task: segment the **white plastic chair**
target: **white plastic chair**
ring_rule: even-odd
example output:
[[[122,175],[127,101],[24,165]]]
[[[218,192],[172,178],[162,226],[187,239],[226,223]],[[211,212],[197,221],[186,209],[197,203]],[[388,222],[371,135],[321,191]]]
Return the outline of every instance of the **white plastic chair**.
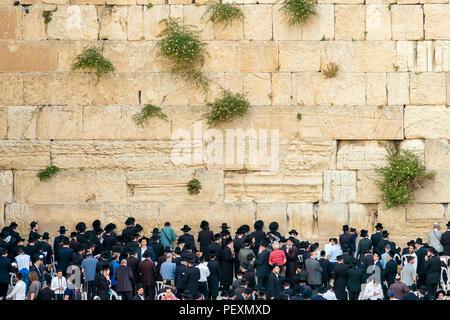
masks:
[[[122,300],[122,297],[117,294],[114,290],[110,289],[111,293],[110,296],[110,300],[114,300],[113,298],[114,296],[115,300]]]
[[[156,298],[156,300],[162,300],[164,296],[165,298],[166,294],[166,293],[163,292],[163,293],[158,294]]]
[[[448,275],[448,271],[445,267],[441,267],[440,285],[441,288],[445,291],[447,291],[447,289],[449,282]],[[447,283],[444,282],[444,275],[448,276],[447,277]]]
[[[10,271],[9,276],[10,274],[10,280],[9,287],[13,287],[14,286],[15,274],[16,273],[11,273]]]
[[[164,286],[164,285],[163,281],[156,281],[155,300],[158,296],[158,294],[157,294],[159,290],[161,290]]]

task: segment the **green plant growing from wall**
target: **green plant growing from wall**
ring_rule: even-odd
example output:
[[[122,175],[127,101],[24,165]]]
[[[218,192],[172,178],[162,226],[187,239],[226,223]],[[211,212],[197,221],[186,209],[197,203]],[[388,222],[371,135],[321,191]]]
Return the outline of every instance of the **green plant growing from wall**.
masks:
[[[202,116],[207,120],[207,124],[211,127],[216,125],[222,122],[228,122],[234,120],[235,118],[242,117],[246,114],[250,105],[244,95],[239,93],[237,94],[232,93],[230,90],[222,90],[222,96],[211,103],[206,103],[209,108],[208,112]]]
[[[45,181],[49,179],[60,171],[60,168],[56,166],[49,166],[44,170],[39,172],[37,175],[39,177],[40,181]]]
[[[151,104],[148,104],[142,108],[140,112],[136,113],[132,118],[135,123],[142,126],[152,117],[156,117],[162,120],[166,120],[166,122],[168,118],[166,114],[162,111],[160,107],[155,106]]]
[[[146,5],[147,9],[151,9],[153,6],[153,4],[151,3],[149,3]]]
[[[47,24],[51,22],[52,20],[52,13],[57,11],[57,6],[54,10],[48,11],[44,11],[42,12],[42,16],[44,19],[44,23]]]
[[[102,49],[98,47],[94,46],[88,46],[84,48],[82,53],[77,56],[72,66],[72,71],[78,70],[95,72],[97,76],[97,83],[101,76],[111,72],[115,71],[113,64],[107,59],[103,56]]]
[[[210,13],[210,17],[209,20],[215,23],[222,23],[224,26],[224,28],[234,20],[239,19],[244,17],[244,14],[241,8],[229,3],[223,4],[222,0],[218,0],[220,2],[209,5],[204,14]]]
[[[208,80],[204,74],[199,70],[203,63],[206,52],[205,47],[205,43],[200,39],[199,32],[195,30],[195,26],[190,26],[180,25],[177,20],[170,18],[161,20],[160,23],[165,23],[166,27],[159,35],[160,39],[156,46],[159,51],[159,55],[171,61],[172,63],[172,72],[176,73],[204,91],[208,90],[209,84]]]
[[[323,68],[321,70],[325,77],[326,78],[334,78],[339,70],[339,66],[335,63],[334,62],[330,62]]]
[[[187,189],[190,195],[195,195],[200,193],[200,191],[202,188],[200,181],[197,179],[195,178],[191,180],[187,183]]]
[[[316,14],[316,4],[314,0],[285,0],[282,5],[280,9],[282,13],[287,19],[290,25],[299,25],[305,23],[310,16]]]
[[[386,208],[389,209],[401,205],[407,205],[412,203],[415,199],[415,191],[419,189],[425,180],[433,179],[435,172],[426,172],[424,166],[421,162],[418,155],[408,150],[397,150],[393,147],[386,147],[387,153],[386,159],[388,164],[383,167],[379,167],[375,169],[379,179],[375,181],[381,193],[381,198]]]
[[[297,119],[300,120],[302,119],[302,114],[301,113],[297,113]]]

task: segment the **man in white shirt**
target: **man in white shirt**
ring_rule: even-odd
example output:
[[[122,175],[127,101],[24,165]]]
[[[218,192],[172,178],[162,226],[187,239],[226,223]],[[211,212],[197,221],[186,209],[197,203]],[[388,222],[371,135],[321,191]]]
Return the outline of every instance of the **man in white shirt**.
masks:
[[[22,274],[18,272],[17,272],[15,276],[16,283],[13,289],[9,295],[7,295],[6,299],[21,300],[25,300],[26,292],[26,286],[25,282],[21,280],[22,278]]]
[[[21,247],[18,251],[18,255],[15,258],[15,262],[17,265],[17,271],[22,274],[22,279],[20,280],[24,281],[27,286],[28,286],[29,278],[30,266],[32,265],[31,258],[28,254],[24,253],[24,251]]]
[[[200,293],[204,295],[204,299],[207,300],[209,299],[209,292],[207,283],[207,279],[210,274],[210,271],[207,265],[207,262],[205,262],[205,258],[206,257],[202,256],[199,259],[199,264],[195,267],[200,270],[200,274],[198,290],[199,292]]]
[[[327,292],[323,294],[323,297],[328,300],[337,300],[335,293],[333,292],[333,288],[330,286],[327,287]]]
[[[64,300],[64,293],[67,287],[67,284],[66,279],[62,274],[62,270],[58,269],[57,272],[57,276],[52,279],[51,285],[51,289],[54,290],[55,294],[55,300]]]
[[[331,241],[331,246],[328,254],[326,257],[330,262],[331,270],[333,270],[336,265],[337,261],[337,256],[342,255],[342,251],[340,245],[339,247],[338,242],[336,238],[333,238]]]
[[[383,292],[380,283],[373,279],[372,281],[368,282],[366,286],[364,291],[363,298],[365,300],[382,300],[383,296]]]

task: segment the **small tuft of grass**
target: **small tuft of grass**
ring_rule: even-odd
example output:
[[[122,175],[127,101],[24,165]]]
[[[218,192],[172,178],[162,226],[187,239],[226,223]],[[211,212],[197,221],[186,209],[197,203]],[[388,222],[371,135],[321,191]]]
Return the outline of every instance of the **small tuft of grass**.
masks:
[[[200,191],[202,188],[200,181],[197,179],[195,178],[191,180],[187,183],[187,189],[190,195],[195,195],[200,193]]]
[[[217,99],[212,103],[206,103],[210,108],[208,112],[202,116],[207,119],[207,124],[211,127],[216,125],[222,122],[229,122],[239,117],[243,117],[246,113],[250,105],[244,95],[239,93],[235,94],[228,90],[222,90],[222,97]]]
[[[49,179],[60,171],[60,168],[56,166],[49,166],[44,170],[39,172],[37,175],[39,177],[40,181],[45,181]]]
[[[225,28],[229,24],[234,20],[239,19],[244,17],[244,13],[240,8],[232,4],[227,3],[225,4],[220,0],[219,2],[208,6],[208,7],[205,13],[211,13],[209,20],[216,23],[223,23]]]
[[[72,65],[72,71],[79,70],[95,72],[97,76],[97,81],[102,76],[110,72],[114,72],[115,68],[111,62],[103,56],[101,48],[92,45],[90,46],[86,46],[81,54],[78,55]]]
[[[153,4],[152,3],[148,3],[146,6],[147,9],[151,9],[153,6]]]
[[[332,62],[330,62],[321,70],[325,77],[326,78],[334,78],[336,75],[339,69],[339,67],[336,63]]]
[[[166,122],[168,118],[167,116],[162,110],[160,107],[155,106],[151,104],[148,104],[142,108],[141,111],[135,114],[132,119],[137,125],[144,126],[144,124],[150,119],[148,118],[156,117],[162,120],[166,120]]]
[[[302,119],[302,114],[301,113],[297,113],[297,119],[300,120]]]
[[[285,0],[282,5],[280,9],[285,17],[286,17],[290,25],[297,25],[305,23],[311,15],[317,14],[316,9],[316,4],[314,0]]]

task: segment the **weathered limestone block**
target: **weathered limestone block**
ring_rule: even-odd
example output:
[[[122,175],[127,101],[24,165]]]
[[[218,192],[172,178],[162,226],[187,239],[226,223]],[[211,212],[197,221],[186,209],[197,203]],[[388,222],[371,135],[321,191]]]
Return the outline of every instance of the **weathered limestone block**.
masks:
[[[387,105],[387,95],[386,88],[387,84],[386,73],[366,73],[366,88],[365,86],[366,93],[366,105]]]
[[[364,170],[362,171],[358,171],[357,175],[358,203],[366,204],[367,203],[381,203],[381,193],[378,188],[375,181],[379,179],[379,177],[375,171],[369,170]]]
[[[23,28],[22,19],[22,8],[18,7],[0,7],[0,20],[2,23],[0,27],[0,40],[22,40],[22,32]]]
[[[394,71],[394,65],[396,58],[396,45],[394,41],[357,41],[354,46],[355,50],[354,60],[355,58],[355,72],[385,72]]]
[[[186,6],[182,5],[170,5],[169,10],[169,14],[170,18],[176,19],[179,21],[183,21],[183,8]]]
[[[299,239],[312,237],[314,233],[315,221],[314,216],[313,203],[288,203],[287,206],[288,232],[294,228],[299,234]]]
[[[391,13],[387,5],[383,5],[366,5],[366,40],[391,40]]]
[[[70,99],[67,104],[70,105],[74,105],[78,106],[83,105],[87,105],[91,104],[91,97],[89,87],[90,89],[91,82],[96,82],[96,76],[91,74],[79,73],[69,73],[67,80],[67,95]]]
[[[256,206],[255,202],[251,201],[234,202],[230,201],[223,202],[218,202],[214,203],[209,206],[208,218],[207,220],[209,223],[211,230],[220,230],[221,224],[225,222],[230,226],[229,232],[233,234],[241,225],[246,224],[252,228],[255,220],[256,212]]]
[[[365,39],[365,25],[366,13],[365,6],[361,5],[335,5],[335,40],[361,40]]]
[[[321,41],[279,41],[279,62],[280,66],[279,71],[285,72],[302,71],[307,71],[312,72],[320,70],[321,46]]]
[[[0,108],[0,139],[4,139],[7,137],[8,129],[8,112],[7,108],[1,107]]]
[[[323,200],[327,202],[340,203],[352,202],[356,202],[357,198],[356,177],[356,172],[352,171],[344,171],[324,170],[324,183]]]
[[[57,63],[58,55],[50,43],[30,42],[23,43],[16,41],[2,41],[0,44],[0,55],[3,59],[0,59],[0,72],[49,72],[56,71],[57,67]]]
[[[240,40],[244,39],[244,21],[243,17],[238,19],[234,19],[230,22],[228,24],[215,22],[213,24],[214,36],[216,40]],[[243,11],[243,6],[239,5],[238,7]]]
[[[144,15],[143,10],[147,9],[146,7],[138,6],[129,6],[127,12],[127,40],[144,40]]]
[[[169,17],[169,5],[155,5],[150,9],[144,8],[144,26],[143,24],[144,32],[144,36],[146,40],[154,40],[159,39],[158,36],[165,28],[165,25],[162,21],[160,24],[160,21]]]
[[[237,45],[235,41],[213,41],[207,43],[206,50],[209,54],[205,56],[205,62],[201,69],[206,72],[234,72],[238,71],[240,66],[238,56],[238,52]]]
[[[199,88],[181,78],[169,73],[162,73],[161,76],[161,85],[159,94],[162,100],[161,104],[164,105],[176,106],[197,105],[202,105],[206,104],[206,93]]]
[[[76,5],[71,5],[69,6],[58,6],[58,10],[52,14],[52,21],[48,24],[47,31],[48,39],[67,40],[98,40],[99,26],[96,5],[84,5],[80,6]]]
[[[277,222],[279,226],[278,230],[282,235],[287,234],[288,230],[287,219],[287,206],[286,202],[274,202],[266,203],[257,203],[257,210],[255,220],[261,220],[264,222],[264,226],[263,230],[269,231],[268,227],[271,222]]]
[[[395,207],[390,209],[386,209],[383,204],[379,204],[378,209],[378,214],[376,223],[380,222],[383,226],[385,230],[386,230],[392,235],[404,235],[406,232],[406,211],[405,207],[401,206]]]
[[[82,171],[62,170],[49,181],[40,181],[37,175],[38,171],[16,171],[14,187],[15,199],[18,203],[30,203],[34,204],[43,203],[47,203],[51,204],[58,203],[84,203],[107,202],[126,202],[127,196],[126,178],[122,171],[108,170],[94,171],[90,170],[86,171]]]
[[[358,203],[348,203],[349,209],[349,225],[355,228],[358,232],[363,229],[367,230],[371,232],[373,227],[375,224],[375,217],[374,213],[376,210],[376,206],[372,205],[366,205]]]
[[[425,32],[425,39],[438,39],[449,40],[450,38],[449,32],[450,28],[450,19],[448,19],[450,12],[450,6],[445,4],[425,4],[424,6],[425,22],[424,26]]]
[[[238,55],[237,55],[239,66],[239,71],[244,72],[271,72],[278,71],[279,64],[278,55],[278,48],[277,44],[273,41],[242,41],[237,44]]]
[[[23,105],[23,79],[21,73],[0,73],[0,84],[2,84],[2,92],[0,95],[0,105]]]
[[[407,106],[405,110],[405,138],[410,139],[418,138],[435,139],[450,139],[450,108],[446,108],[445,106]]]
[[[423,36],[423,10],[421,6],[397,5],[391,6],[392,22],[392,40],[420,40]]]
[[[122,74],[116,73],[102,76],[97,84],[95,80],[90,82],[90,93],[92,105],[139,105],[139,78],[134,74]]]
[[[276,174],[242,173],[230,171],[225,173],[224,190],[225,200],[240,201],[244,200],[267,201],[300,201],[315,202],[322,198],[322,174],[319,172],[306,172],[299,174]]]
[[[247,73],[243,75],[244,87],[244,92],[248,92],[246,96],[248,100],[251,105],[271,105],[272,100],[271,73]]]
[[[441,105],[446,103],[446,77],[445,73],[425,73],[415,74],[415,73],[410,76],[410,104],[427,105]]]
[[[12,171],[0,171],[0,203],[5,203],[14,201],[13,200],[13,175]]]
[[[256,5],[243,5],[244,21],[244,38],[247,40],[272,40],[272,5],[265,5],[260,4]]]
[[[423,187],[418,189],[415,193],[416,198],[415,203],[450,203],[450,171],[436,171],[435,176],[432,180],[428,180],[424,182]]]
[[[365,78],[363,73],[340,73],[339,71],[335,78],[326,79],[321,73],[296,73],[293,78],[296,88],[296,100],[298,104],[307,105],[365,105]]]
[[[318,0],[318,3],[326,3],[343,4],[363,4],[364,2],[364,0]],[[367,0],[370,1],[374,1],[372,0]]]
[[[2,140],[0,143],[0,168],[5,169],[15,169],[38,170],[46,169],[44,168],[50,164],[50,145],[49,141],[28,140]]]
[[[285,17],[280,9],[281,5],[275,3],[272,7],[273,31],[273,36],[274,40],[301,40],[302,38],[301,25],[289,25],[287,18]]]
[[[40,108],[38,122],[38,130],[37,134],[39,139],[80,139],[82,135],[82,120],[83,108],[80,106],[67,107],[69,106],[46,106]]]
[[[439,222],[442,226],[447,222],[445,219],[445,210],[443,204],[417,204],[410,206],[406,207],[406,232],[407,236],[414,237],[422,237],[424,241],[428,242],[427,236],[428,232],[432,229],[434,222]]]
[[[214,35],[213,22],[209,20],[210,15],[206,14],[207,6],[183,6],[183,14],[184,24],[189,25],[197,26],[198,30],[200,33],[200,38],[204,40],[214,40]]]
[[[68,99],[67,92],[67,74],[59,73],[45,73],[43,74],[34,73],[30,74],[25,74],[23,78],[24,94],[24,104],[29,105],[62,105],[67,104]]]
[[[427,170],[441,170],[450,171],[450,147],[449,140],[425,140],[425,165]]]
[[[301,29],[302,35],[302,40],[319,40],[324,37],[327,39],[334,39],[334,5],[322,5],[320,4],[316,6],[316,10],[317,14],[309,17],[307,23],[303,25]]]
[[[418,41],[416,51],[417,49],[416,58],[416,66],[415,71],[418,72],[433,72],[434,66],[433,60],[434,52],[434,41]]]
[[[409,73],[404,72],[400,73],[387,73],[387,85],[388,105],[404,105],[409,104]]]
[[[419,156],[419,159],[423,162],[421,163],[425,163],[425,150],[424,141],[420,139],[413,139],[409,140],[405,140],[401,141],[399,145],[400,149],[402,149],[410,151],[414,153]]]
[[[292,74],[288,72],[284,73],[272,73],[272,105],[292,105]]]
[[[417,42],[415,41],[397,41],[397,53],[396,66],[398,66],[398,71],[402,72],[415,71]]]
[[[23,40],[46,40],[45,25],[42,15],[42,8],[39,6],[30,6],[28,15],[24,11],[22,15],[23,23]]]
[[[223,171],[215,170],[202,170],[196,172],[195,177],[201,182],[202,188],[198,195],[189,195],[187,188],[187,184],[193,177],[192,173],[187,171],[132,171],[127,173],[127,183],[132,190],[131,201],[144,201],[150,199],[155,202],[170,202],[174,201],[189,202],[199,202],[203,203],[210,202],[212,203],[217,202],[222,195],[223,185]]]
[[[39,112],[39,108],[32,106],[20,106],[18,107],[8,107],[7,113],[8,123],[8,139],[37,139],[37,123]]]
[[[170,202],[168,203],[164,203],[160,205],[160,220],[162,225],[167,221],[169,221],[177,237],[183,234],[183,232],[179,230],[186,224],[188,225],[193,229],[189,233],[197,235],[200,230],[200,224],[202,220],[207,220],[209,212],[209,206],[207,203],[175,202]]]
[[[115,6],[111,8],[103,7],[99,7],[98,11],[100,27],[99,32],[99,39],[112,40],[127,40],[127,22],[128,18],[127,7],[123,6]]]
[[[331,61],[335,63],[339,66],[339,73],[346,72],[355,72],[355,62],[357,58],[355,50],[355,43],[352,41],[321,41],[321,58],[322,66],[324,67]]]
[[[320,203],[317,214],[317,225],[316,234],[318,233],[319,236],[325,236],[336,235],[340,233],[343,225],[348,224],[349,215],[349,211],[348,204],[344,203]]]
[[[289,140],[287,146],[287,151],[286,155],[282,155],[281,157],[285,169],[290,171],[311,170],[330,169],[334,169],[334,165],[336,162],[336,141],[327,139],[313,138],[300,139],[298,136],[296,139]]]
[[[369,170],[379,166],[384,166],[386,163],[385,158],[387,154],[385,147],[387,145],[394,145],[388,141],[341,141],[338,148],[337,155],[337,169],[342,170]]]

